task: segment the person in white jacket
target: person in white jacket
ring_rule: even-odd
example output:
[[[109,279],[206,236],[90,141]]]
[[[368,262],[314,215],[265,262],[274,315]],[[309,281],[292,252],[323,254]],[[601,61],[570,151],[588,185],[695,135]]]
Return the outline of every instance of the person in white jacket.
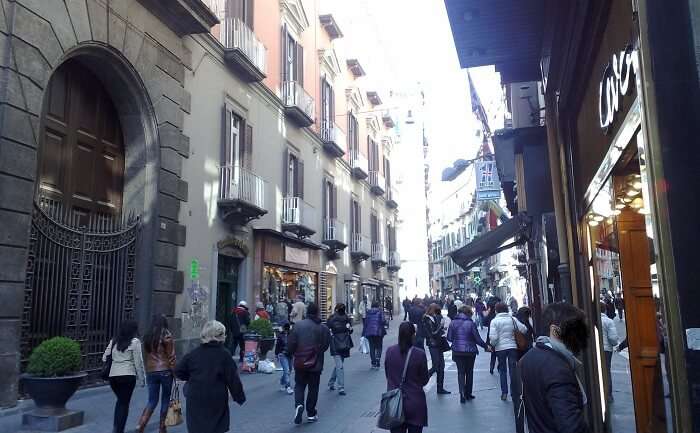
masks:
[[[601,324],[603,344],[603,348],[605,360],[605,373],[608,379],[608,387],[607,392],[609,401],[613,402],[611,367],[613,353],[614,349],[619,343],[619,338],[616,326],[613,320],[608,317],[605,313],[606,303],[601,302],[600,309],[601,307]]]
[[[490,344],[495,352],[498,360],[498,369],[500,378],[501,392],[501,400],[507,400],[508,390],[508,377],[510,374],[511,390],[511,397],[519,396],[519,387],[515,388],[519,383],[516,366],[518,355],[518,350],[515,335],[516,326],[521,333],[527,333],[527,327],[509,314],[509,307],[504,303],[500,302],[495,305],[496,315],[490,324]]]

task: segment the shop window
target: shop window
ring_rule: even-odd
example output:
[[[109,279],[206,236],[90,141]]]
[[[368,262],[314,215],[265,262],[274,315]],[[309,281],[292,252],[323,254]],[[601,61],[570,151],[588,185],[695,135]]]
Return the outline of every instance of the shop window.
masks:
[[[317,293],[317,279],[318,277],[316,273],[282,267],[271,265],[264,266],[262,289],[260,299],[269,311],[274,311],[273,318],[276,321],[287,318],[288,312],[288,303],[293,303],[300,299],[307,305],[312,301],[318,304]]]

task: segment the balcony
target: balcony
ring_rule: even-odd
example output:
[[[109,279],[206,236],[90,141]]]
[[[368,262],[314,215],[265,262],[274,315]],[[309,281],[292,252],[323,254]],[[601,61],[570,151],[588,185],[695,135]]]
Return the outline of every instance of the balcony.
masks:
[[[249,221],[260,218],[268,212],[265,208],[265,184],[264,180],[250,171],[237,165],[227,165],[220,167],[220,189],[218,203],[218,208],[223,220],[232,225],[246,225]]]
[[[324,121],[321,128],[321,138],[323,142],[324,149],[331,155],[337,158],[343,157],[345,153],[345,147],[347,142],[347,138],[345,134],[335,123],[328,121]]]
[[[282,231],[295,233],[298,237],[303,238],[309,237],[316,232],[313,226],[316,214],[315,209],[299,197],[287,197],[283,199],[282,208]]]
[[[375,170],[370,170],[369,177],[370,191],[376,195],[384,195],[386,188],[386,181],[383,175],[379,171]]]
[[[401,267],[401,262],[400,257],[398,251],[390,251],[389,253],[387,269],[391,272],[395,272],[399,270]]]
[[[333,218],[324,220],[324,226],[323,243],[329,247],[331,253],[334,254],[346,248],[348,244],[346,235],[345,224],[337,219]]]
[[[388,187],[388,191],[386,204],[389,208],[396,209],[398,206],[397,200],[398,194],[397,190],[395,187],[391,186],[392,187]]]
[[[191,34],[195,34],[208,33],[214,25],[219,22],[213,6],[214,0],[138,0],[140,3],[180,37]]]
[[[377,267],[383,267],[387,265],[387,257],[386,250],[383,244],[379,243],[372,243],[372,251],[371,260],[373,265]]]
[[[352,257],[354,261],[363,261],[369,258],[371,254],[370,242],[369,238],[358,233],[353,233],[352,236],[351,248],[350,252]]]
[[[315,121],[315,103],[313,99],[305,90],[301,84],[295,81],[287,81],[282,83],[282,92],[283,102],[285,106],[285,115],[289,117],[301,127],[311,126]]]
[[[255,34],[243,21],[238,18],[226,18],[221,20],[220,36],[219,38],[225,49],[225,60],[229,66],[233,69],[247,82],[258,82],[263,80],[266,76],[266,60],[267,54],[264,46],[257,38]]]
[[[369,170],[368,169],[368,161],[366,157],[356,149],[352,149],[351,160],[352,173],[355,178],[359,179],[363,179],[367,178]]]

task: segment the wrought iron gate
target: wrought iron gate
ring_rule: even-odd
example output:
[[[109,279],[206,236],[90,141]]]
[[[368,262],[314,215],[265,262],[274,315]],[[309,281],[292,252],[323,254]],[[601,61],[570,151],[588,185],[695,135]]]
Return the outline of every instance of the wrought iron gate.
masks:
[[[109,340],[116,332],[121,321],[134,318],[135,261],[140,219],[132,214],[127,217],[99,214],[79,214],[48,198],[38,198],[33,210],[26,275],[22,327],[21,353],[23,367],[33,348],[46,339],[55,336],[66,336],[77,340],[81,346],[83,357],[83,370],[88,372],[90,379],[95,380],[102,363],[101,356]]]

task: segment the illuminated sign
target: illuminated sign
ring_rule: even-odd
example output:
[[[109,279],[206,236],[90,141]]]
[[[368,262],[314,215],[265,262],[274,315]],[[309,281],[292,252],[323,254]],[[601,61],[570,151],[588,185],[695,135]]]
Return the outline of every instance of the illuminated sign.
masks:
[[[629,44],[625,49],[618,54],[613,54],[611,62],[606,65],[599,87],[599,108],[598,106],[600,124],[601,128],[605,129],[612,125],[615,115],[619,110],[622,98],[629,93],[631,88],[636,85],[632,80],[633,72],[638,71],[638,62],[637,51],[633,49]]]

